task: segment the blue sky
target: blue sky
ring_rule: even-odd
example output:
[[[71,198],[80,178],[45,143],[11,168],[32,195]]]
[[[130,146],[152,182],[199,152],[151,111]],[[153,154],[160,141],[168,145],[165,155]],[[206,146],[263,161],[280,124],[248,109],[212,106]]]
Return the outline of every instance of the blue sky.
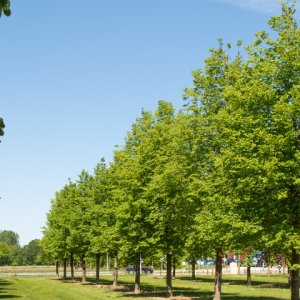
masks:
[[[142,109],[154,110],[159,99],[169,100],[179,109],[182,104],[183,89],[192,85],[191,71],[202,66],[210,48],[216,45],[216,41],[220,36],[227,42],[234,42],[240,38],[246,44],[253,40],[255,32],[268,28],[267,21],[271,16],[280,12],[280,6],[278,0],[92,0],[82,1],[76,0],[26,1],[12,0],[12,16],[8,18],[2,16],[0,20],[1,54],[0,85],[0,116],[4,119],[6,126],[0,149],[0,230],[13,230],[19,234],[22,246],[33,239],[42,237],[41,229],[46,223],[46,214],[50,207],[50,199],[68,182],[68,178],[75,180],[83,168],[91,172],[102,156],[111,161],[114,146],[123,144],[126,133]]]

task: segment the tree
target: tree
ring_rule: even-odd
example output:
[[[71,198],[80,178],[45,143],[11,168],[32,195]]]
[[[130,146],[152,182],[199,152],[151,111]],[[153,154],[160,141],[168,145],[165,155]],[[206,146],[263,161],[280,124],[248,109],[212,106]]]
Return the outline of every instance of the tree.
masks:
[[[268,249],[280,249],[289,260],[292,278],[291,285],[291,300],[299,300],[299,287],[300,247],[299,243],[300,227],[299,219],[300,209],[299,201],[300,189],[299,180],[300,134],[300,113],[299,80],[300,68],[298,64],[300,57],[300,31],[294,16],[294,5],[282,3],[282,15],[270,19],[269,23],[275,34],[273,39],[264,31],[259,33],[253,44],[247,47],[248,57],[243,63],[239,57],[230,63],[221,56],[217,59],[212,56],[208,62],[213,62],[204,74],[196,72],[194,75],[196,88],[188,91],[191,98],[190,108],[194,108],[200,99],[201,105],[197,107],[196,113],[205,117],[203,124],[208,130],[205,135],[215,157],[211,160],[213,168],[204,175],[214,174],[206,186],[213,199],[204,206],[205,210],[212,206],[215,215],[218,211],[211,203],[218,201],[223,205],[228,198],[235,209],[229,211],[228,217],[232,217],[232,212],[240,212],[233,215],[232,222],[236,224],[249,224],[249,230],[246,235],[246,247],[251,247],[253,242],[259,244],[256,233],[261,232],[260,239],[265,239]]]
[[[182,137],[181,127],[184,122],[184,116],[180,114],[176,116],[174,108],[171,103],[164,101],[159,101],[158,106],[154,114],[154,121],[149,135],[141,145],[141,152],[147,160],[147,165],[151,167],[150,170],[151,179],[144,188],[145,192],[144,197],[150,210],[146,218],[152,228],[151,236],[156,242],[156,247],[166,256],[167,272],[166,281],[168,296],[172,296],[172,263],[174,263],[174,258],[182,256],[185,234],[190,223],[190,217],[194,215],[191,213],[193,204],[188,196],[187,191],[189,176],[185,158],[181,153],[187,150],[186,143],[179,138]]]
[[[115,152],[114,163],[111,167],[114,175],[114,187],[112,191],[114,198],[119,202],[118,215],[118,221],[117,223],[119,234],[122,238],[122,245],[120,249],[124,259],[130,263],[134,262],[136,267],[135,278],[135,293],[140,293],[140,258],[150,255],[154,241],[150,235],[150,227],[147,221],[147,217],[149,213],[149,207],[144,196],[144,191],[151,177],[152,171],[149,167],[149,159],[141,149],[147,138],[151,129],[153,121],[152,113],[143,111],[141,116],[132,126],[131,130],[128,134],[123,148]]]
[[[264,31],[259,33],[253,44],[247,47],[248,57],[240,71],[240,79],[231,87],[227,87],[225,92],[230,102],[225,111],[223,124],[231,141],[227,148],[227,152],[223,156],[223,161],[229,183],[236,190],[241,200],[240,207],[247,208],[248,215],[259,220],[264,230],[265,245],[270,249],[279,249],[288,259],[291,272],[291,300],[299,300],[299,290],[300,246],[299,242],[300,230],[300,184],[299,179],[300,135],[300,83],[299,79],[300,69],[298,62],[300,58],[300,30],[294,16],[295,2],[290,7],[287,3],[283,3],[281,16],[270,18],[269,24],[275,33],[273,39]]]
[[[118,285],[118,270],[120,246],[122,242],[122,238],[120,234],[120,224],[119,220],[122,201],[119,197],[118,180],[115,174],[115,165],[113,162],[108,170],[103,164],[97,165],[95,172],[95,183],[94,187],[95,199],[95,204],[92,210],[92,222],[94,229],[92,229],[94,233],[98,232],[100,234],[93,237],[90,249],[99,253],[103,254],[105,253],[114,259],[113,287]]]
[[[74,183],[70,183],[64,186],[62,190],[56,193],[56,197],[52,200],[50,212],[47,215],[47,225],[44,229],[44,235],[41,244],[43,251],[51,257],[56,261],[63,261],[64,265],[64,279],[66,279],[66,270],[67,260],[70,256],[70,250],[68,246],[67,240],[70,236],[69,217],[69,210],[73,208],[70,203],[71,193],[74,188]]]
[[[56,269],[56,273],[58,277],[59,275],[59,265],[60,261],[67,259],[65,258],[67,253],[66,246],[64,238],[66,238],[67,234],[65,229],[61,227],[53,225],[53,220],[51,216],[51,223],[49,223],[50,219],[48,213],[48,223],[46,227],[43,231],[44,235],[40,243],[42,250],[46,257],[54,263],[55,261]],[[66,279],[66,273],[64,269],[64,276]]]
[[[93,184],[93,204],[89,208],[88,213],[91,224],[90,229],[88,233],[90,242],[89,250],[88,251],[90,256],[94,256],[96,261],[96,284],[100,284],[100,257],[108,252],[107,249],[107,241],[105,238],[105,231],[107,227],[106,206],[109,199],[110,186],[109,185],[108,170],[106,165],[104,159],[101,159],[101,162],[97,164],[94,171]]]
[[[29,244],[24,246],[21,250],[20,257],[22,265],[40,265],[44,263],[43,258],[42,250],[40,245],[40,241],[37,239],[30,241]]]
[[[8,230],[2,230],[4,231],[0,231],[0,242],[4,243],[10,246],[19,246],[19,235],[16,233],[12,231]]]
[[[3,12],[5,16],[9,16],[11,15],[10,4],[10,0],[0,0],[0,18],[2,14],[2,12]]]
[[[196,124],[195,140],[198,145],[193,145],[195,160],[194,172],[191,177],[190,190],[191,196],[197,200],[199,204],[193,227],[197,234],[191,233],[189,243],[196,239],[199,248],[206,249],[206,254],[216,255],[215,289],[214,300],[221,300],[222,258],[225,250],[240,248],[242,244],[251,240],[260,229],[259,224],[254,220],[245,219],[245,215],[238,208],[241,200],[234,187],[228,183],[227,169],[223,162],[231,143],[231,136],[224,125],[229,117],[226,113],[231,100],[226,93],[228,89],[233,87],[240,78],[240,70],[243,63],[239,54],[231,61],[223,46],[222,40],[219,40],[219,47],[211,50],[211,56],[205,60],[205,69],[193,71],[194,87],[186,90],[185,99],[188,100],[187,109],[192,118],[192,124]]]

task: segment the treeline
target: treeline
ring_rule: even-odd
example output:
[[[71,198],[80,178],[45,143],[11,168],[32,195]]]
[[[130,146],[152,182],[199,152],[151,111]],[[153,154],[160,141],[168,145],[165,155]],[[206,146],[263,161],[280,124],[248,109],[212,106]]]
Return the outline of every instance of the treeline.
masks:
[[[74,260],[80,260],[84,272],[87,259],[93,257],[98,267],[100,256],[107,255],[114,257],[115,269],[114,284],[117,284],[118,258],[138,266],[141,258],[165,257],[167,270],[166,282],[168,295],[172,297],[172,265],[184,256],[194,264],[197,258],[214,256],[216,260],[215,300],[221,299],[222,258],[225,251],[241,253],[258,249],[284,257],[290,268],[291,300],[299,300],[300,198],[300,151],[300,31],[294,16],[294,6],[283,3],[281,16],[270,18],[271,36],[265,31],[256,34],[256,40],[245,48],[245,58],[240,50],[241,42],[236,43],[238,52],[234,55],[229,44],[224,46],[220,39],[218,48],[211,49],[211,55],[206,59],[204,68],[193,72],[194,87],[185,89],[183,109],[176,113],[171,103],[161,100],[155,112],[143,111],[132,127],[125,140],[124,146],[115,149],[113,162],[108,165],[102,160],[95,168],[94,175],[83,171],[76,182],[69,182],[57,193],[50,210],[43,240],[44,248],[53,259],[70,263],[72,278]],[[140,273],[137,267],[135,281],[135,293],[140,292]],[[99,282],[99,272],[97,267],[97,282]]]
[[[36,239],[29,242],[28,245],[21,247],[19,243],[19,235],[12,231],[8,230],[0,231],[0,266],[9,266],[40,265],[49,265],[53,263],[52,261],[43,254],[40,244],[40,240]]]

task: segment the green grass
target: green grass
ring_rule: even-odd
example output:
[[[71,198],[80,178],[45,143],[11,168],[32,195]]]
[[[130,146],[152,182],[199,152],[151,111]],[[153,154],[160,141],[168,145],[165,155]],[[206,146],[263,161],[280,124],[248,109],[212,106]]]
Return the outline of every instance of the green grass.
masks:
[[[64,281],[58,279],[42,277],[6,277],[0,278],[0,299],[56,300],[69,300],[120,299],[127,300],[131,299],[138,300],[149,300],[165,296],[165,279],[153,276],[142,276],[142,294],[138,296],[131,294],[133,288],[134,276],[132,275],[119,276],[119,284],[122,285],[123,290],[113,291],[108,288],[100,287],[96,288],[92,281],[88,285],[83,285],[77,282]],[[222,290],[223,299],[230,300],[269,300],[290,299],[290,292],[287,285],[287,278],[280,276],[253,276],[253,282],[251,286],[246,286],[244,276],[224,276]],[[174,295],[178,297],[183,296],[199,300],[212,299],[213,283],[214,280],[212,276],[200,276],[194,281],[186,277],[179,277],[173,281]],[[111,276],[102,277],[101,285],[111,285]]]

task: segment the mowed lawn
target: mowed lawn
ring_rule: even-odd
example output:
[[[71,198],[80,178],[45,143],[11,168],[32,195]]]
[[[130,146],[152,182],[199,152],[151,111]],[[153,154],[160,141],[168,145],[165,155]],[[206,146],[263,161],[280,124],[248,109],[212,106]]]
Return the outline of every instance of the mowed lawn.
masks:
[[[137,300],[160,299],[165,298],[165,279],[154,276],[142,276],[142,294],[138,296],[132,293],[134,279],[134,275],[124,275],[120,277],[119,283],[121,286],[119,290],[112,290],[108,287],[111,283],[111,277],[108,276],[102,277],[101,287],[94,286],[93,282],[83,285],[78,282],[64,281],[56,278],[40,277],[4,277],[0,278],[0,299],[57,300],[65,300],[122,299],[126,300],[133,299]],[[234,277],[228,276],[224,276],[222,289],[223,299],[230,300],[265,300],[290,299],[290,292],[287,285],[287,278],[279,276],[253,276],[253,282],[251,286],[246,286],[244,276]],[[201,276],[195,280],[185,277],[179,277],[173,281],[174,291],[174,299],[187,299],[200,300],[211,299],[213,294],[213,278],[210,276]]]

